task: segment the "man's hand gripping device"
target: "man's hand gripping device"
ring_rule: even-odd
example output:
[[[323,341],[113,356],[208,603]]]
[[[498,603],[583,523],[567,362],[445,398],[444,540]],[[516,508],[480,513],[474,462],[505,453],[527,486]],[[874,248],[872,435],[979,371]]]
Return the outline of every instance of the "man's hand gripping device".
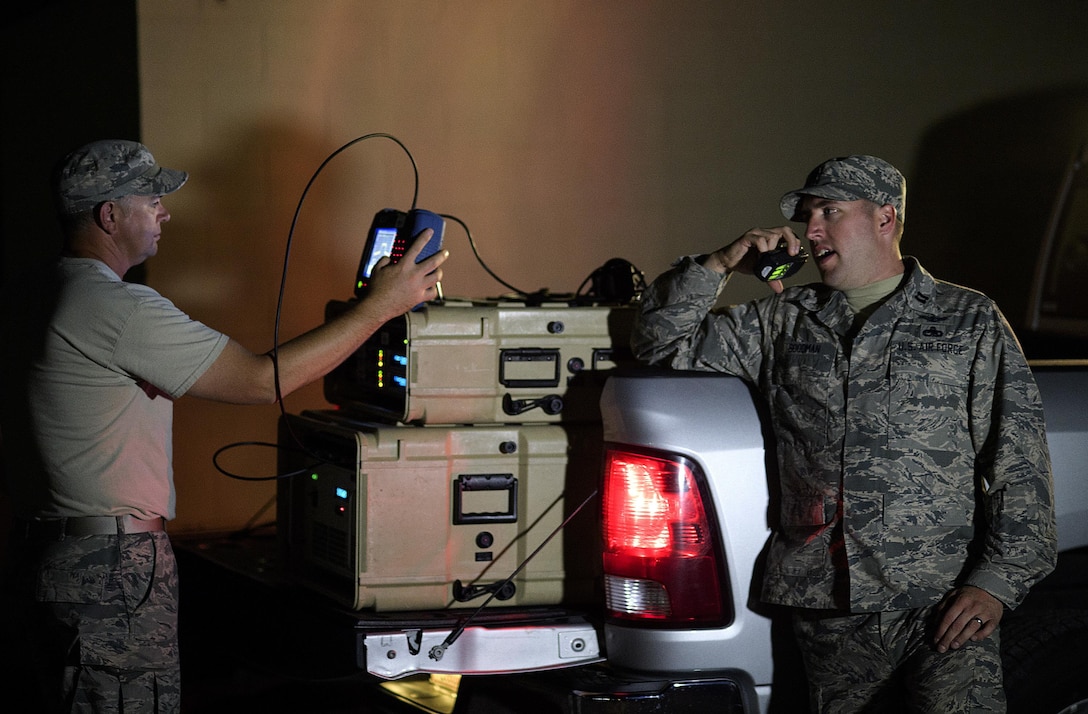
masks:
[[[432,229],[433,235],[417,258],[417,263],[437,253],[442,248],[445,222],[442,217],[432,212],[421,209],[413,209],[407,212],[387,208],[378,212],[375,216],[368,234],[356,276],[354,292],[356,298],[362,298],[369,287],[374,267],[381,258],[388,256],[394,264],[401,259],[410,243],[424,230],[428,228]]]

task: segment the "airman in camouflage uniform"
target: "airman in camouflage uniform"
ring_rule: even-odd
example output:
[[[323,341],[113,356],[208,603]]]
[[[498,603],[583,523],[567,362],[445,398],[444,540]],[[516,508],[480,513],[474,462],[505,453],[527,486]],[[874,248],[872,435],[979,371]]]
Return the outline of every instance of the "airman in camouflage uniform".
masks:
[[[16,521],[10,544],[11,562],[4,585],[11,602],[4,616],[14,616],[27,640],[21,655],[37,676],[4,691],[7,702],[38,699],[19,711],[168,713],[180,711],[176,566],[165,524],[175,513],[169,442],[173,399],[183,395],[226,345],[228,337],[195,322],[148,287],[126,284],[119,277],[154,251],[161,222],[169,218],[159,199],[183,186],[188,174],[160,166],[143,144],[120,139],[90,143],[67,156],[56,175],[57,206],[66,231],[65,252],[47,282],[51,309],[33,329],[33,357],[15,389],[5,368],[4,433],[20,417],[30,429],[27,439],[5,444],[9,493]],[[145,365],[151,345],[170,346],[153,356],[156,366]]]
[[[997,630],[1004,607],[1016,607],[1033,584],[1054,568],[1056,551],[1051,477],[1040,396],[1014,334],[993,302],[980,293],[934,279],[913,259],[899,254],[906,195],[905,179],[894,167],[875,157],[853,156],[826,161],[781,202],[785,218],[803,222],[823,282],[790,288],[772,282],[774,294],[747,304],[714,309],[731,272],[750,272],[756,255],[784,244],[796,255],[801,242],[789,227],[753,230],[713,254],[683,258],[644,292],[632,346],[645,362],[732,374],[752,383],[767,401],[776,439],[780,498],[762,593],[764,601],[796,608],[795,629],[806,660],[814,710],[822,712],[890,711],[887,682],[906,682],[914,712],[1004,711]]]

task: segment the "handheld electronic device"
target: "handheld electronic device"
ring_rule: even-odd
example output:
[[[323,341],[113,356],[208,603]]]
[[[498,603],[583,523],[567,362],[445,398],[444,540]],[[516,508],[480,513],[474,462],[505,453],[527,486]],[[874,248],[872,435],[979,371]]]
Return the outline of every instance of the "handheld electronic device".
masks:
[[[356,276],[354,291],[356,297],[362,297],[368,289],[374,266],[383,257],[388,256],[395,263],[402,258],[410,242],[424,230],[428,228],[433,229],[433,235],[417,259],[417,263],[436,253],[442,247],[445,222],[442,217],[432,212],[421,209],[413,209],[407,212],[387,208],[378,212],[375,216],[368,234]]]
[[[796,273],[807,261],[808,255],[803,246],[797,255],[790,255],[785,245],[781,243],[777,249],[761,253],[758,257],[753,271],[756,277],[765,282],[784,279]]]

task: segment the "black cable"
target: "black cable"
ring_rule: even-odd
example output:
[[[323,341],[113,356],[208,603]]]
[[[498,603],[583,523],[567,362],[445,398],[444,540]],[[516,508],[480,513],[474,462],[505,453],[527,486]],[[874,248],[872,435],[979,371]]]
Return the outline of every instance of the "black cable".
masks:
[[[582,292],[586,285],[596,281],[608,268],[612,268],[615,274],[616,266],[622,264],[624,270],[630,274],[629,282],[633,283],[633,290],[637,293],[645,288],[645,280],[643,274],[632,264],[622,259],[613,259],[607,264],[598,268],[588,275],[573,294],[553,294],[546,289],[535,291],[526,291],[516,287],[499,277],[486,263],[480,254],[475,240],[467,224],[456,216],[449,214],[438,214],[442,217],[454,221],[460,225],[464,231],[474,256],[479,264],[492,278],[512,292],[530,302],[543,302],[549,300],[577,300],[583,296]],[[612,296],[602,295],[592,291],[585,295],[608,300]]]
[[[286,243],[274,322],[273,348],[267,353],[273,364],[275,397],[282,416],[287,416],[281,389],[278,355],[280,326],[292,243],[303,204],[312,186],[325,168],[336,156],[358,143],[373,138],[385,138],[394,142],[403,149],[412,166],[414,178],[414,189],[411,207],[415,208],[418,199],[419,185],[419,174],[417,165],[411,153],[401,141],[392,135],[378,132],[360,136],[344,144],[327,156],[315,171],[307,183],[298,201],[289,230]],[[264,481],[292,477],[309,469],[304,469],[286,474],[258,477],[247,477],[229,472],[220,466],[219,457],[224,451],[243,446],[266,446],[274,448],[283,448],[277,444],[250,441],[233,443],[220,448],[213,456],[213,466],[221,473],[230,478],[246,481]],[[296,444],[302,445],[287,423],[287,428]]]
[[[356,138],[348,142],[330,154],[315,171],[300,196],[288,234],[275,316],[273,346],[270,355],[273,361],[276,399],[282,414],[286,415],[281,392],[278,361],[279,333],[291,247],[295,230],[303,204],[310,189],[324,168],[338,155],[355,144],[371,138],[387,138],[399,145],[407,155],[412,165],[414,176],[414,189],[411,207],[415,208],[418,199],[419,183],[418,167],[411,153],[401,141],[392,135],[384,133],[371,133]]]
[[[218,471],[228,477],[236,480],[257,482],[264,481],[270,481],[302,475],[310,471],[316,466],[326,461],[303,449],[289,449],[280,444],[258,441],[244,441],[231,443],[217,449],[212,458],[213,464]],[[315,461],[305,466],[284,474],[276,474],[269,476],[245,476],[229,472],[219,464],[219,458],[226,451],[245,446],[256,446],[273,448],[279,451],[287,450],[310,457]]]
[[[439,214],[442,218],[447,218],[456,222],[461,225],[466,234],[471,249],[476,259],[482,268],[495,280],[508,289],[519,295],[525,296],[531,294],[513,286],[505,281],[492,271],[482,258],[479,252],[475,241],[466,223],[457,217],[449,214]]]

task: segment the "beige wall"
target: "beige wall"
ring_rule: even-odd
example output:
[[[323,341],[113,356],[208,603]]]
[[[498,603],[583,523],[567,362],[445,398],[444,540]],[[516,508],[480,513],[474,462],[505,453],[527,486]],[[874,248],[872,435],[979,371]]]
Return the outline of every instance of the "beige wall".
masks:
[[[139,0],[142,136],[162,163],[191,171],[190,184],[167,201],[174,216],[148,271],[149,282],[192,314],[259,351],[270,348],[287,235],[303,188],[324,158],[361,134],[388,132],[405,142],[420,167],[419,207],[457,215],[469,225],[487,263],[508,282],[526,290],[574,291],[593,269],[615,255],[628,259],[653,278],[678,254],[712,250],[754,224],[778,223],[777,198],[820,160],[840,153],[876,153],[910,173],[926,129],[985,101],[1054,86],[1088,83],[1084,44],[1088,5],[1080,0],[876,3],[512,0]],[[394,142],[375,138],[355,145],[332,161],[307,196],[295,231],[280,334],[286,340],[320,320],[326,300],[347,297],[366,229],[378,208],[409,208],[412,196],[411,164]],[[216,472],[210,459],[217,448],[236,441],[274,441],[277,409],[223,406],[183,398],[177,405],[175,457],[179,502],[175,532],[230,529],[271,517],[272,484],[235,482]],[[505,290],[476,265],[463,232],[449,225],[446,294],[489,297]],[[254,447],[227,453],[225,466],[246,475],[274,474],[273,450]],[[289,411],[326,406],[317,385],[287,398]]]

